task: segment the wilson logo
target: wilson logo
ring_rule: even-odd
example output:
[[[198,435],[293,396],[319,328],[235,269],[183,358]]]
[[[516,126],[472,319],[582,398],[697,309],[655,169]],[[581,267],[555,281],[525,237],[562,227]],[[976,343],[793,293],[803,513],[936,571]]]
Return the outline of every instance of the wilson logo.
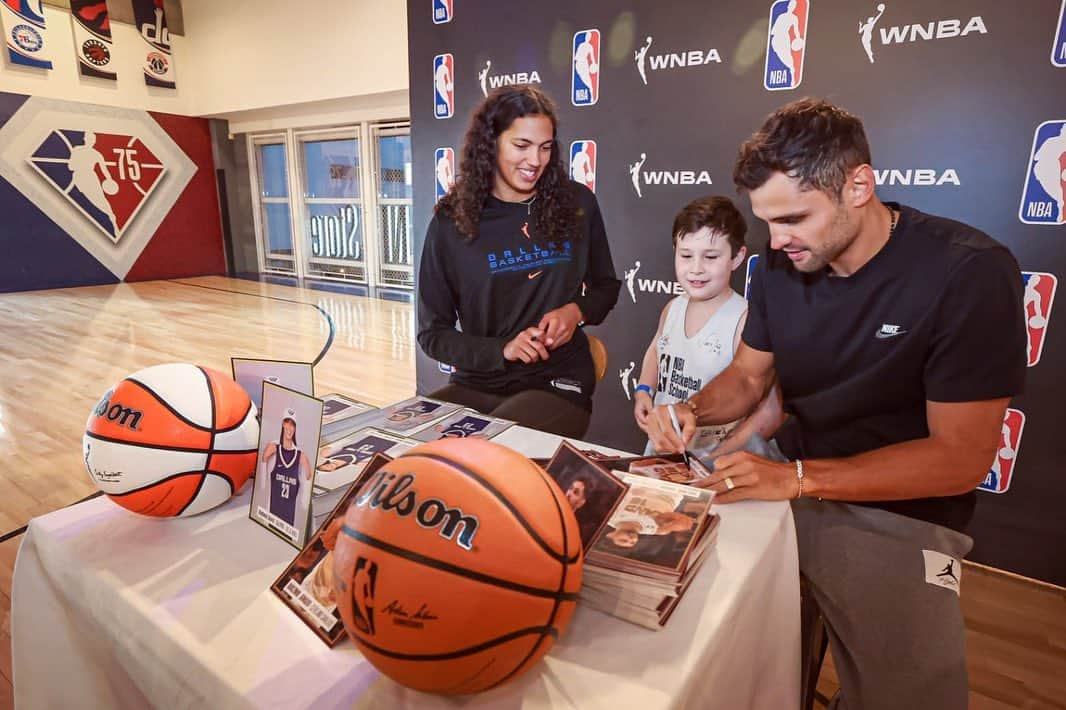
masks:
[[[355,506],[392,512],[402,519],[413,515],[420,526],[427,529],[437,529],[440,536],[448,540],[454,540],[462,549],[471,550],[480,523],[476,516],[465,514],[461,509],[449,507],[446,502],[437,498],[420,499],[414,487],[416,476],[410,473],[399,475],[383,470],[378,473],[367,491],[356,499]]]

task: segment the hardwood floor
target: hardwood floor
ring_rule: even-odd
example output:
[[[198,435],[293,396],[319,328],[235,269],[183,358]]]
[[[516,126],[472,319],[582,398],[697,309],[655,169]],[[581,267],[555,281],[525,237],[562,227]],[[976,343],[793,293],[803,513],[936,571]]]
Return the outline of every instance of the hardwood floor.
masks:
[[[81,461],[81,438],[88,412],[110,385],[137,369],[164,362],[191,362],[229,372],[231,356],[312,361],[322,352],[331,331],[324,310],[334,323],[334,341],[315,369],[316,394],[338,391],[381,405],[414,394],[414,315],[410,304],[219,277],[203,277],[177,280],[0,295],[0,362],[4,362],[4,377],[0,378],[0,448],[7,453],[7,465],[0,469],[0,535],[20,527],[31,518],[69,504],[95,492]],[[972,708],[1066,708],[1066,592],[970,565],[962,598],[968,629]],[[12,707],[10,628],[11,577],[20,536],[0,544],[0,709]],[[830,696],[837,680],[828,658],[818,688]]]

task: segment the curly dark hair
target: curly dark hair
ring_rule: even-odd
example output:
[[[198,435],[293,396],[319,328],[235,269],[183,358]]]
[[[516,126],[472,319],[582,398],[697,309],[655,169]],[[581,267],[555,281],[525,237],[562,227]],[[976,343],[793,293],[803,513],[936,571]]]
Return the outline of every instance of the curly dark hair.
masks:
[[[458,175],[454,186],[439,202],[436,209],[454,220],[459,233],[472,240],[478,236],[481,212],[492,190],[497,167],[497,139],[516,119],[530,115],[545,115],[552,123],[553,142],[549,161],[536,185],[537,198],[532,204],[534,233],[553,239],[577,239],[580,235],[575,194],[562,160],[557,139],[558,122],[555,105],[545,93],[528,84],[502,86],[491,92],[474,111],[465,139]]]
[[[732,176],[738,189],[751,191],[760,188],[776,171],[798,179],[801,189],[818,189],[835,201],[839,201],[848,172],[859,165],[871,163],[871,153],[861,120],[841,108],[820,99],[804,98],[781,107],[768,116],[761,128],[741,145]]]

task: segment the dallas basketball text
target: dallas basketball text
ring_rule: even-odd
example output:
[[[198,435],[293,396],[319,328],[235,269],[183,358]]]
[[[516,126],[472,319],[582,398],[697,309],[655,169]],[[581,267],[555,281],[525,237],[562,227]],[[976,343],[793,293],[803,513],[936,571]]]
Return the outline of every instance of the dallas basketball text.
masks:
[[[108,391],[94,409],[94,415],[98,417],[106,417],[109,421],[117,422],[119,426],[124,426],[134,431],[138,431],[138,425],[143,414],[142,411],[135,410],[120,403],[111,403],[109,399],[113,396],[113,391]]]
[[[478,517],[464,514],[461,509],[450,507],[443,501],[434,497],[419,501],[417,491],[412,488],[416,479],[415,474],[398,475],[381,470],[367,492],[356,498],[355,506],[394,512],[398,517],[407,517],[414,514],[416,522],[422,527],[428,529],[440,528],[439,535],[447,540],[454,540],[462,549],[471,550],[479,524]],[[456,538],[457,529],[461,526],[462,530]]]

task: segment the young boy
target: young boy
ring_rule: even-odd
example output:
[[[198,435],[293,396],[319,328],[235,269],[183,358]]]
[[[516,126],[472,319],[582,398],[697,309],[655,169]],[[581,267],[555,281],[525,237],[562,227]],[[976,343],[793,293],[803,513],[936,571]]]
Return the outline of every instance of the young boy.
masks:
[[[654,405],[684,402],[729,365],[739,344],[747,313],[747,301],[729,287],[730,275],[744,262],[746,225],[743,217],[727,197],[711,196],[692,201],[675,216],[672,232],[676,278],[686,293],[671,300],[663,309],[657,330],[645,354],[635,395],[634,413],[638,426],[647,432],[647,419]],[[768,439],[780,425],[783,415],[775,386],[750,418],[727,425],[700,427],[689,446],[690,451],[702,456],[714,449],[716,455],[741,448],[755,432]],[[646,454],[655,452],[649,441]]]

